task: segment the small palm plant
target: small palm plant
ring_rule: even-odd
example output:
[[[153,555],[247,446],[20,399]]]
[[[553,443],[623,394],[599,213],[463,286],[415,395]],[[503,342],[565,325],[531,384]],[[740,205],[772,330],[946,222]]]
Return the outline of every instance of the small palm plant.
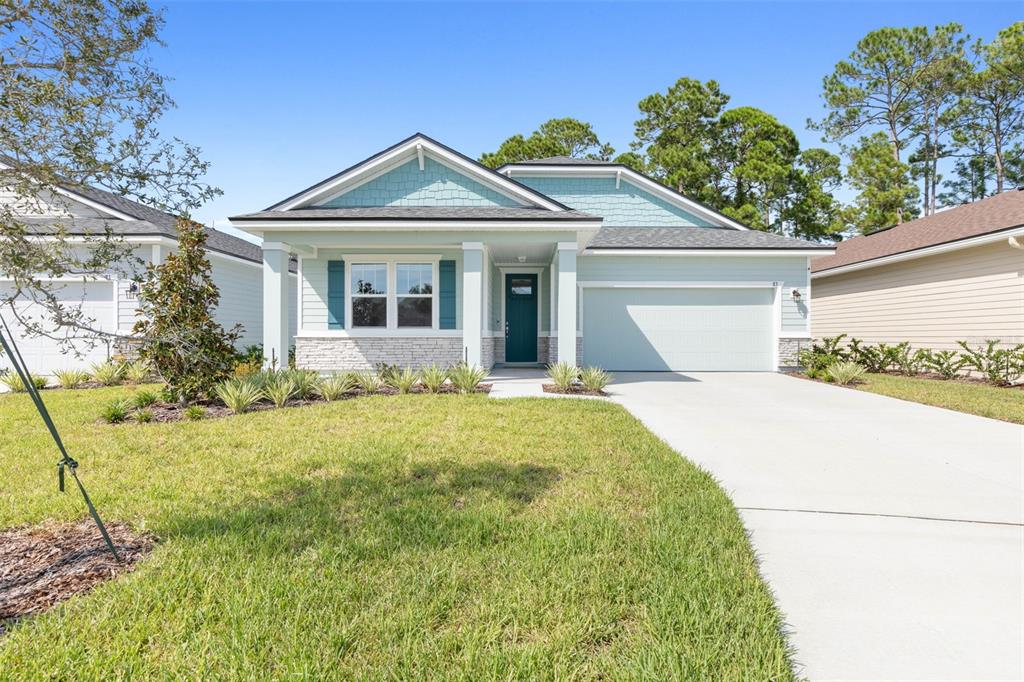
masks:
[[[830,381],[840,385],[848,385],[859,382],[862,378],[866,371],[863,367],[852,361],[840,361],[830,365],[824,370],[825,378]]]
[[[389,383],[393,387],[401,394],[407,394],[411,392],[413,388],[419,380],[419,373],[407,367],[406,369],[393,373]]]
[[[422,386],[430,393],[436,394],[440,392],[444,384],[449,378],[449,371],[434,364],[422,368],[419,379]]]
[[[355,374],[355,381],[361,391],[368,395],[376,393],[384,386],[384,382],[380,375],[373,371],[363,371]]]
[[[605,388],[611,380],[612,376],[599,367],[585,367],[579,374],[579,379],[585,390],[592,392],[596,392],[603,393]]]
[[[90,379],[89,373],[81,370],[56,370],[54,374],[60,386],[66,389],[75,389],[80,387]]]
[[[348,373],[334,373],[320,379],[316,387],[316,393],[323,399],[327,401],[334,401],[340,399],[347,393],[351,392],[355,387],[354,381]]]
[[[233,413],[240,414],[246,412],[255,404],[265,397],[259,386],[251,381],[232,379],[219,384],[215,390],[217,396]]]
[[[148,382],[151,377],[151,371],[147,363],[143,361],[135,361],[124,365],[123,374],[124,378],[130,383],[138,384]]]
[[[460,393],[468,393],[475,392],[481,382],[486,378],[487,374],[486,370],[476,366],[472,366],[465,363],[460,363],[451,370],[450,374],[450,378],[453,385]]]
[[[269,382],[263,390],[264,394],[268,397],[275,406],[279,408],[284,407],[290,399],[297,395],[297,389],[296,384],[293,378],[289,376],[282,376],[275,381]]]
[[[92,375],[94,380],[104,386],[112,386],[122,383],[124,372],[124,366],[120,363],[109,361],[92,365]]]
[[[566,392],[571,391],[575,386],[576,382],[579,378],[580,374],[579,368],[568,362],[563,361],[549,366],[548,371],[548,376],[559,390]]]

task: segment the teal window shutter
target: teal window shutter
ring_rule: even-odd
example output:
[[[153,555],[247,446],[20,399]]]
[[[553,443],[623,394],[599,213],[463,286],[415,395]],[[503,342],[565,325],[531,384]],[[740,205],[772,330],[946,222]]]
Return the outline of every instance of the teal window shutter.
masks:
[[[328,281],[327,303],[328,311],[328,329],[345,329],[345,270],[343,261],[327,261]]]
[[[439,265],[439,329],[456,329],[456,263],[452,260],[440,260]]]

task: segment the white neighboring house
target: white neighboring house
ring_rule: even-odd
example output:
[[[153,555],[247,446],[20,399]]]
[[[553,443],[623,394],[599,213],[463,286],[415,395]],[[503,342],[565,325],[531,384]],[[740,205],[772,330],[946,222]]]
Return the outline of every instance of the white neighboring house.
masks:
[[[41,233],[51,232],[57,224],[65,229],[71,242],[88,234],[101,235],[108,228],[125,239],[141,263],[112,269],[107,276],[86,281],[82,277],[69,279],[54,288],[65,305],[79,306],[99,330],[128,333],[137,319],[137,287],[129,274],[133,267],[140,275],[148,263],[159,263],[178,246],[174,216],[117,195],[91,187],[61,187],[58,196],[47,196],[22,207],[26,224],[38,224]],[[215,318],[227,329],[241,323],[244,330],[237,344],[239,348],[262,342],[262,252],[259,245],[207,227],[207,256],[211,263],[213,277],[221,295]],[[68,344],[47,336],[29,335],[17,322],[8,306],[0,306],[0,313],[13,329],[26,364],[33,374],[52,375],[55,370],[90,367],[94,363],[104,361],[117,352],[109,339],[96,340],[79,330],[62,329],[51,335],[71,340],[74,351],[68,350]],[[42,306],[26,300],[19,308],[19,316],[43,322],[50,330],[54,327]],[[0,299],[8,298],[12,288],[11,279],[0,271]],[[19,201],[17,197],[0,189],[0,201],[7,205]],[[7,358],[0,356],[0,371],[11,368]],[[295,292],[296,279],[293,273],[289,284]],[[297,321],[294,314],[290,322],[294,331]]]

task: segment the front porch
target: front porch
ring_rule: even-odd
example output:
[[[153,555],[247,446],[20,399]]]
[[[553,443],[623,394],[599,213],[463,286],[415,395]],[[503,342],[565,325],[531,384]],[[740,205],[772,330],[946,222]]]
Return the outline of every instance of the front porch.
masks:
[[[502,232],[488,234],[439,232],[408,234],[311,233],[264,235],[264,351],[267,364],[278,363],[294,348],[296,366],[323,372],[372,369],[381,363],[417,369],[429,365],[450,366],[463,362],[488,369],[496,365],[540,366],[564,360],[577,364],[580,350],[577,329],[577,256],[580,249],[575,232]],[[298,294],[288,295],[286,274],[291,256],[298,258]],[[293,339],[287,329],[292,306],[297,306],[298,330]]]

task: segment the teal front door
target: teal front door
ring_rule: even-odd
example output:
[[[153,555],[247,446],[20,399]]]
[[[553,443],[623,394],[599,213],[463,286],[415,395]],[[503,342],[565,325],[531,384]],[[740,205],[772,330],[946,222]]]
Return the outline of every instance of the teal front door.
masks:
[[[538,276],[534,274],[507,274],[505,280],[505,361],[511,363],[537,363],[538,309],[538,294],[537,290]]]

